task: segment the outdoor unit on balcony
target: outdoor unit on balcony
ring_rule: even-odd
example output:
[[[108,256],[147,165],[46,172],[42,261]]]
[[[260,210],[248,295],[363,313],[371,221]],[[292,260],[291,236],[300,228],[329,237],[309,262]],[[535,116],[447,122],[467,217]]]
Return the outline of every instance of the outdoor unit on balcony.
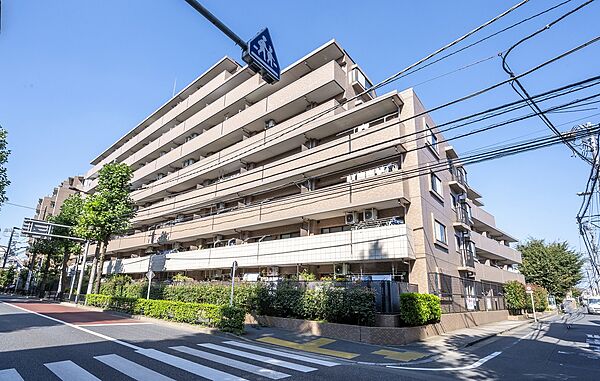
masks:
[[[166,175],[163,173],[158,173],[156,176],[156,180],[159,180],[165,177]]]
[[[220,210],[225,209],[225,203],[223,202],[218,202],[216,205],[217,210]]]
[[[358,215],[359,214],[355,211],[351,211],[353,212],[346,212],[345,219],[346,224],[355,224],[359,222]]]
[[[276,124],[275,120],[273,119],[269,119],[269,120],[265,122],[265,129],[269,129],[275,126]]]
[[[467,196],[465,193],[460,193],[462,194],[457,195],[457,201],[463,203],[465,203],[466,202]]]
[[[356,127],[353,129],[353,133],[357,133],[368,129],[369,127],[369,123],[365,123],[361,125]]]
[[[279,276],[279,267],[275,266],[270,266],[268,267],[267,268],[267,276],[272,277]]]
[[[368,208],[370,209],[365,209],[363,212],[363,220],[366,221],[372,221],[377,220],[378,216],[377,209],[373,208]]]

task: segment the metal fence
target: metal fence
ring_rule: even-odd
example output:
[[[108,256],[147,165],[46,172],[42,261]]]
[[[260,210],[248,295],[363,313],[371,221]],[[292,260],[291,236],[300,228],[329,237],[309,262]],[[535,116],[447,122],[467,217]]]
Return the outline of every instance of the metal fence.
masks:
[[[437,295],[441,298],[442,313],[452,313],[474,311],[482,311],[503,310],[507,308],[503,292],[503,285],[499,283],[482,281],[477,281],[470,279],[450,276],[445,274],[433,273],[429,273],[429,293]]]

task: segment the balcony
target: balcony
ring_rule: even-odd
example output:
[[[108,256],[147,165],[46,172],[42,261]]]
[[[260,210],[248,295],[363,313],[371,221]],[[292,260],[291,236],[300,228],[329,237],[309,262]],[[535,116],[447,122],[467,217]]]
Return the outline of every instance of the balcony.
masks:
[[[160,255],[152,255],[151,269],[155,272],[230,268],[233,261],[237,261],[240,268],[271,266],[295,266],[299,263],[308,264],[330,264],[344,262],[400,260],[404,259],[415,259],[410,231],[405,224],[380,227],[279,240],[261,242],[183,252],[177,252]],[[110,260],[104,264],[103,274],[128,273],[146,273],[150,267],[150,256],[136,258]]]
[[[471,241],[467,240],[462,244],[462,247],[460,248],[461,258],[461,266],[463,270],[473,271],[475,266],[474,254],[474,250]],[[458,269],[461,270],[461,268]]]
[[[449,183],[450,188],[455,192],[460,194],[466,192],[468,188],[467,177],[466,171],[461,167],[449,166],[449,170],[451,174],[451,179]]]
[[[520,252],[493,239],[486,237],[479,233],[473,231],[471,234],[471,240],[475,245],[477,254],[479,254],[483,257],[502,261],[508,264],[518,264],[522,262]]]
[[[475,269],[477,276],[478,280],[483,280],[491,282],[504,283],[512,280],[516,280],[522,283],[525,283],[524,275],[517,272],[509,271],[499,268],[492,266],[486,265],[479,263],[475,263]]]
[[[455,209],[455,219],[452,225],[457,229],[461,231],[469,231],[471,228],[472,222],[469,211],[466,204],[459,202]]]

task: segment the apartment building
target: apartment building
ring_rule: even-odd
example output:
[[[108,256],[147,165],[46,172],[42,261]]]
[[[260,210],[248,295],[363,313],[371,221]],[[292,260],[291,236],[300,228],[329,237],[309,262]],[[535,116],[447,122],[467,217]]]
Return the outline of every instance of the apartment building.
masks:
[[[60,185],[54,188],[52,194],[41,198],[39,198],[35,213],[34,219],[42,220],[46,220],[50,217],[58,214],[65,200],[71,195],[78,192],[77,189],[82,189],[84,182],[84,176],[74,176],[64,180]]]
[[[422,293],[432,288],[432,281],[442,275],[501,283],[513,279],[524,280],[514,267],[521,262],[521,254],[508,245],[516,240],[496,227],[494,217],[482,209],[481,196],[474,188],[454,149],[445,142],[412,88],[380,95],[363,91],[372,85],[365,74],[336,41],[329,42],[282,70],[281,80],[272,86],[230,58],[225,57],[92,161],[85,183],[85,191],[94,192],[102,165],[116,160],[133,167],[132,196],[138,208],[130,232],[109,242],[104,274],[127,273],[139,278],[151,268],[162,280],[180,272],[199,280],[226,279],[235,260],[241,279],[289,277],[305,270],[318,276],[397,280],[417,284]]]

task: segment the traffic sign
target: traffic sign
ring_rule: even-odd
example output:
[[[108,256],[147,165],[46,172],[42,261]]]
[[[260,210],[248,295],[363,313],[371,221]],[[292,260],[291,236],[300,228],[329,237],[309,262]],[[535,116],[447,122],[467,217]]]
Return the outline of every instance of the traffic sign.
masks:
[[[247,43],[247,48],[243,53],[242,58],[249,66],[253,70],[260,73],[265,81],[271,84],[280,80],[280,68],[271,37],[267,28],[265,28]]]
[[[146,273],[146,278],[147,276],[148,280],[152,280],[152,279],[155,275],[155,273],[151,270],[150,270]]]
[[[526,285],[526,293],[531,294],[533,293],[533,291],[532,287],[528,285],[527,287]]]

